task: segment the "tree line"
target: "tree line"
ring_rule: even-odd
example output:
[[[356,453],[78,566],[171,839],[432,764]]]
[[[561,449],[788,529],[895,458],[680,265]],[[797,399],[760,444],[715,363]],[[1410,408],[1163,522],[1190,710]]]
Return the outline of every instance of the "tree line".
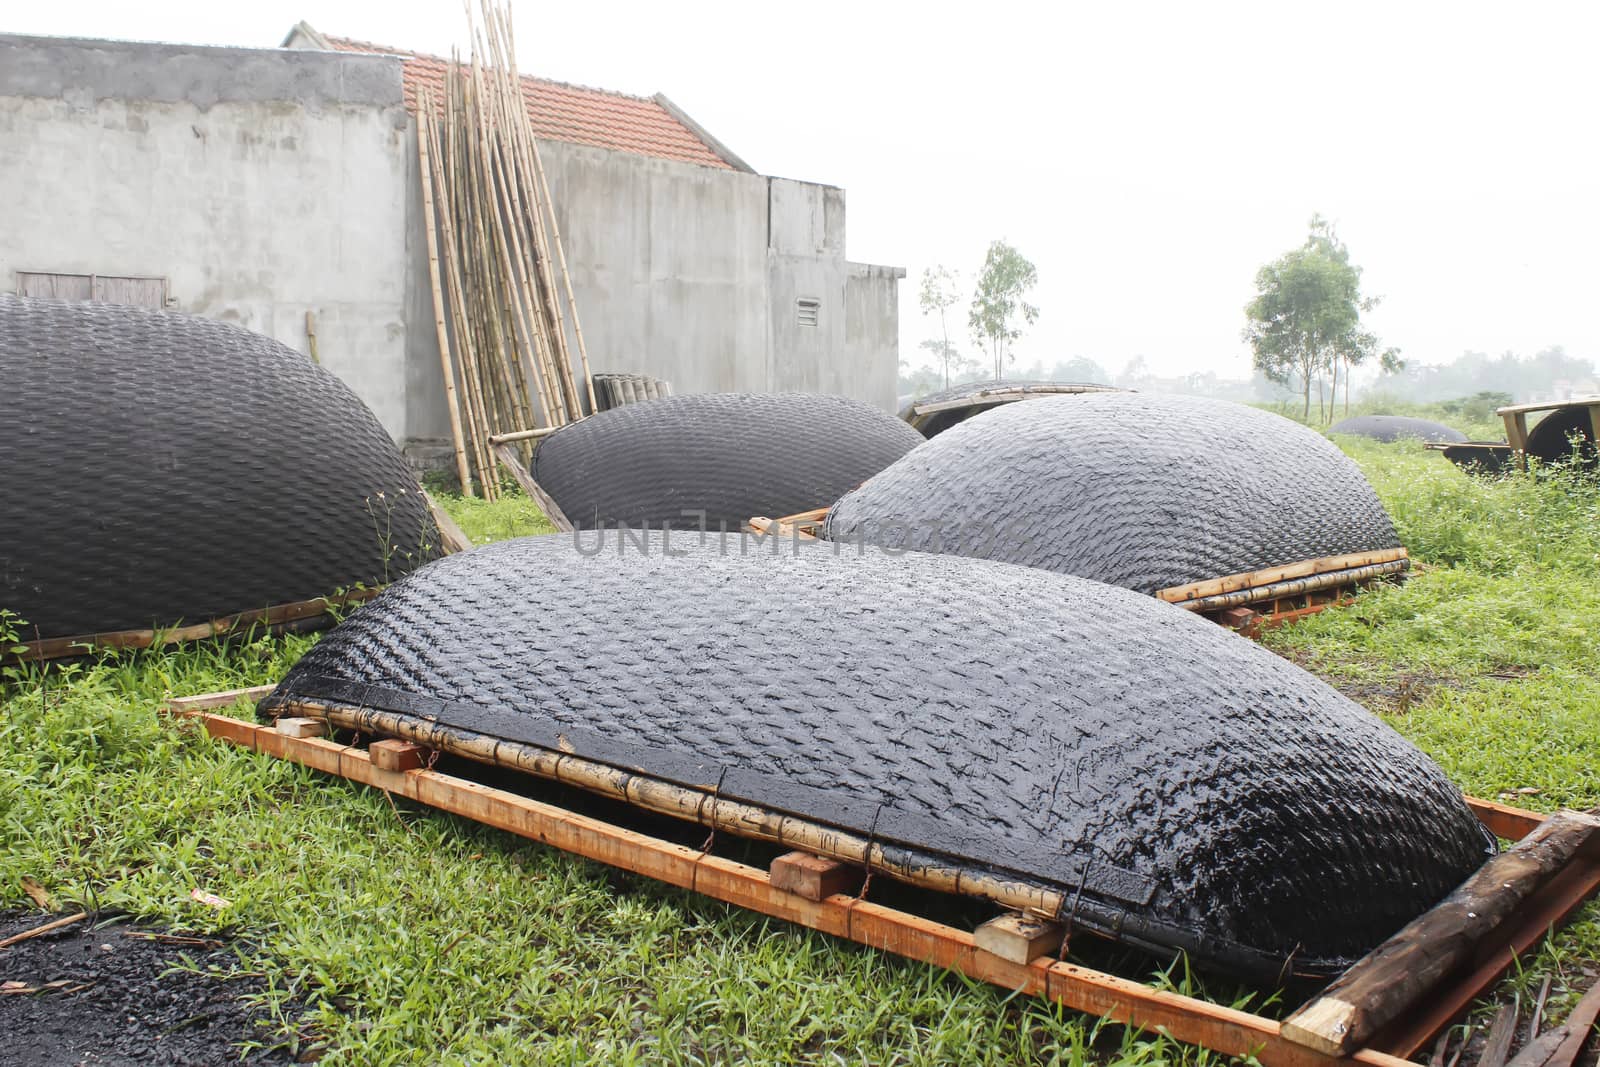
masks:
[[[1081,357],[1028,368],[1020,377],[1105,384],[1242,399],[1244,391],[1261,400],[1283,398],[1291,390],[1307,420],[1314,404],[1322,422],[1333,422],[1341,405],[1348,412],[1355,369],[1374,365],[1380,374],[1375,390],[1397,399],[1428,402],[1459,398],[1514,396],[1517,400],[1546,399],[1599,390],[1594,364],[1554,346],[1525,358],[1506,352],[1497,357],[1471,351],[1446,364],[1410,365],[1395,347],[1385,346],[1363,320],[1383,299],[1361,292],[1362,271],[1330,221],[1314,214],[1303,242],[1260,268],[1255,277],[1255,295],[1246,306],[1242,336],[1252,350],[1253,381],[1229,381],[1208,372],[1171,380],[1152,375],[1140,355],[1114,375],[1093,359]],[[923,271],[918,295],[923,314],[937,321],[940,334],[919,344],[932,358],[934,368],[902,379],[903,390],[918,393],[986,376],[1003,377],[1025,328],[1036,321],[1040,310],[1027,298],[1039,280],[1034,265],[1003,239],[992,242],[969,290],[958,272],[939,264]],[[961,301],[967,300],[967,329],[984,360],[968,354],[952,334],[952,317]]]

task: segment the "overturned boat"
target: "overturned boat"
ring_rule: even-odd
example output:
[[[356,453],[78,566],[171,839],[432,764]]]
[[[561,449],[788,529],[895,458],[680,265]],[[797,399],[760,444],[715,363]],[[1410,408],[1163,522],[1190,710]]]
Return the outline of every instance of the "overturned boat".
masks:
[[[955,385],[906,404],[900,412],[900,418],[926,437],[932,438],[947,429],[996,406],[1039,397],[1117,391],[1115,387],[1092,383],[997,379]]]
[[[139,308],[0,297],[0,526],[0,608],[15,613],[28,658],[74,655],[98,644],[139,647],[174,637],[199,637],[251,624],[309,626],[330,622],[324,598],[389,581],[440,555],[439,537],[416,482],[385,430],[360,400],[332,374],[280,343],[226,323]]]
[[[921,436],[888,413],[861,402],[834,395],[716,393],[680,395],[626,404],[561,428],[545,438],[534,453],[530,471],[533,482],[559,509],[558,525],[579,529],[664,527],[738,530],[753,515],[786,515],[834,499],[898,459],[922,442]]]
[[[995,900],[1156,951],[1185,950],[1199,962],[1261,979],[1338,971],[1440,899],[1480,864],[1495,845],[1440,769],[1372,715],[1292,664],[1172,606],[1117,588],[1043,571],[956,557],[843,550],[823,542],[793,544],[675,533],[638,539],[593,533],[502,542],[442,560],[408,577],[346,620],[303,658],[260,706],[263,715],[316,716],[362,733],[392,736],[567,783],[675,817],[861,864],[912,883]]]
[[[1441,452],[1445,458],[1469,474],[1495,476],[1503,473],[1513,467],[1514,452],[1510,445],[1504,442],[1469,442],[1431,445],[1431,449]]]
[[[1226,578],[1217,588],[1244,589],[1256,573],[1303,564],[1302,572],[1369,576],[1370,568],[1402,569],[1406,563],[1390,518],[1357,467],[1325,437],[1299,424],[1255,408],[1202,398],[1109,392],[1008,404],[952,427],[835,502],[821,530],[826,539],[999,560],[1071,574],[1173,599],[1181,592]]]
[[[1591,402],[1554,407],[1529,430],[1526,437],[1526,454],[1548,465],[1569,464],[1579,469],[1600,467],[1600,443],[1597,439],[1596,422],[1596,404]]]
[[[1435,421],[1416,417],[1384,415],[1362,415],[1345,418],[1329,427],[1329,433],[1363,437],[1387,443],[1405,440],[1416,440],[1426,443],[1455,444],[1468,442],[1467,436],[1456,429]]]

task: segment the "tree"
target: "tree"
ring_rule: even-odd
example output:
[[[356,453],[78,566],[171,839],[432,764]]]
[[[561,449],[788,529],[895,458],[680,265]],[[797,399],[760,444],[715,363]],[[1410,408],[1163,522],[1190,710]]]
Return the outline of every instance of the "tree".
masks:
[[[1031,324],[1037,320],[1038,308],[1023,299],[1037,281],[1036,267],[1002,239],[991,243],[981,272],[978,278],[969,314],[969,326],[976,341],[990,349],[994,362],[996,381],[1003,376],[1004,362],[1010,358],[1010,345],[1022,335],[1022,324]]]
[[[1138,354],[1128,361],[1114,380],[1114,384],[1121,388],[1132,389],[1137,389],[1143,386],[1147,386],[1152,377],[1146,357],[1142,354]]]
[[[970,368],[975,368],[976,363],[947,341],[938,339],[930,339],[920,342],[919,347],[928,351],[943,377],[943,388],[949,388],[953,374],[958,376]]]
[[[929,350],[942,370],[945,388],[949,388],[952,369],[958,372],[968,362],[950,342],[946,312],[960,300],[960,280],[958,274],[941,265],[925,268],[922,276],[919,297],[920,306],[925,317],[937,314],[942,333],[938,340],[922,341],[921,347]]]
[[[1054,381],[1080,383],[1107,384],[1111,381],[1110,376],[1103,366],[1091,358],[1076,356],[1069,361],[1057,362],[1049,377]]]
[[[1274,383],[1299,386],[1304,416],[1308,418],[1312,388],[1317,390],[1319,414],[1331,422],[1342,371],[1346,387],[1347,409],[1350,369],[1378,354],[1385,369],[1403,366],[1395,349],[1380,351],[1378,338],[1361,324],[1361,314],[1375,308],[1379,299],[1360,296],[1360,268],[1350,262],[1349,252],[1327,220],[1313,215],[1305,243],[1259,270],[1256,279],[1257,297],[1245,308],[1248,322],[1242,336],[1252,345],[1255,367]],[[1323,389],[1325,381],[1329,388],[1325,405]]]

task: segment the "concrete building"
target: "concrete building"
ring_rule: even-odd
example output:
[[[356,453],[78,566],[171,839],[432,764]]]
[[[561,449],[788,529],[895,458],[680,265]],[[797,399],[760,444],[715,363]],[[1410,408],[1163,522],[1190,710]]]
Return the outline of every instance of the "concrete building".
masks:
[[[240,49],[0,35],[0,288],[31,295],[150,304],[236,322],[316,355],[360,394],[399,441],[424,446],[448,435],[427,267],[413,109],[416,87],[443,76],[444,62],[320,35],[301,23],[278,49]],[[676,391],[806,390],[842,393],[893,409],[897,364],[897,288],[903,269],[851,263],[845,257],[845,195],[839,188],[758,175],[663,97],[639,98],[524,78],[524,87],[548,172],[594,371],[642,372],[670,380]]]

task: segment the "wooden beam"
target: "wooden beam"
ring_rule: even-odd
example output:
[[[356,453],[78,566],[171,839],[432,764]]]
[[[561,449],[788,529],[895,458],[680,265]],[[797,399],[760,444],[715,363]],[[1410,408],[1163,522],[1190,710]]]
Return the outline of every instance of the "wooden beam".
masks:
[[[1528,434],[1525,410],[1501,409],[1507,441],[1519,466],[1525,471],[1528,467],[1526,450]]]
[[[1563,812],[1548,819],[1510,850],[1490,859],[1441,903],[1385,941],[1282,1024],[1284,1037],[1328,1055],[1342,1055],[1367,1043],[1380,1029],[1412,1008],[1428,991],[1467,962],[1473,952],[1537,890],[1566,868],[1573,858],[1591,851],[1600,840],[1600,818],[1575,812]]]
[[[1237,631],[1246,633],[1255,628],[1259,620],[1259,616],[1257,612],[1247,607],[1241,606],[1231,607],[1215,613],[1214,620],[1224,626]]]
[[[201,711],[189,711],[214,738],[375,787],[592,860],[615,866],[742,907],[1030,995],[1040,996],[1142,1032],[1159,1033],[1233,1057],[1253,1056],[1267,1067],[1327,1067],[1339,1061],[1284,1039],[1274,1020],[1044,957],[1022,966],[978,950],[973,934],[863,900],[837,895],[816,902],[773,887],[766,871],[658,839],[518,795],[429,770],[387,771],[377,768],[366,751],[316,738],[293,738],[253,723]],[[1345,1060],[1374,1067],[1415,1067],[1399,1057],[1364,1049]]]
[[[277,733],[296,738],[321,737],[327,732],[327,724],[321,719],[298,717],[284,717],[276,720],[273,727]]]
[[[1532,833],[1548,816],[1535,812],[1469,796],[1464,799],[1475,816],[1492,832],[1504,840],[1517,841]]]
[[[552,497],[537,484],[522,463],[514,446],[509,443],[494,444],[494,452],[502,464],[506,466],[522,489],[537,505],[559,532],[572,532],[575,528]]]
[[[232,706],[241,701],[254,705],[271,693],[277,686],[265,685],[235,689],[194,696],[168,699],[161,707],[161,711],[181,717],[193,712]]]
[[[1496,409],[1496,414],[1504,417],[1510,415],[1552,410],[1563,407],[1576,406],[1600,407],[1600,397],[1587,396],[1563,400],[1545,401],[1506,406]]]
[[[1468,1012],[1473,1004],[1488,992],[1524,953],[1538,948],[1553,927],[1561,925],[1600,889],[1600,861],[1580,857],[1567,866],[1521,908],[1515,916],[1496,930],[1491,939],[1476,950],[1469,969],[1439,987],[1368,1044],[1396,1055],[1409,1057],[1425,1047]]]
[[[816,536],[800,525],[791,523],[785,519],[775,519],[758,515],[747,520],[746,527],[750,532],[764,536],[776,536],[782,538],[790,538],[801,541],[817,541]]]
[[[776,889],[795,893],[808,900],[819,901],[838,893],[855,893],[863,882],[864,873],[861,868],[805,852],[795,851],[778,857],[769,865],[769,879]]]

